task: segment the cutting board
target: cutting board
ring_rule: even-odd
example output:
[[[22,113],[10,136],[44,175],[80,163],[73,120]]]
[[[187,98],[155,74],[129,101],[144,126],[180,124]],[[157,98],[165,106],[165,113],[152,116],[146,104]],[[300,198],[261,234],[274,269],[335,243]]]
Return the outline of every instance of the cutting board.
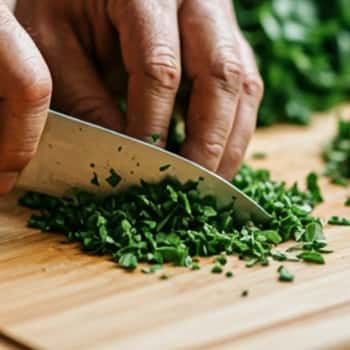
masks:
[[[350,349],[350,227],[326,227],[326,235],[335,253],[326,256],[327,263],[321,267],[302,263],[288,263],[288,268],[297,276],[293,284],[278,283],[276,270],[279,264],[274,262],[267,267],[258,266],[248,269],[235,256],[229,259],[228,266],[235,274],[233,279],[210,273],[212,258],[202,260],[200,271],[190,271],[183,268],[165,267],[170,280],[159,280],[159,274],[145,275],[140,272],[128,273],[121,270],[112,262],[103,257],[96,257],[83,254],[76,245],[64,244],[62,235],[42,233],[25,227],[30,212],[16,205],[17,192],[0,199],[0,331],[24,348],[39,349],[239,349]],[[312,126],[307,128],[282,125],[258,131],[248,152],[247,161],[256,167],[268,167],[272,172],[274,177],[291,183],[297,180],[302,184],[308,171],[321,171],[323,166],[319,156],[322,145],[333,134],[336,124],[336,113],[316,117]],[[315,214],[324,219],[332,215],[350,216],[350,208],[342,206],[350,190],[330,185],[324,177],[321,181],[325,202],[316,209]],[[256,151],[266,152],[268,156],[265,160],[252,160],[251,154]],[[246,288],[250,294],[242,299],[241,292]],[[0,348],[9,349],[4,342],[0,342]],[[344,114],[350,116],[350,111],[345,109]]]

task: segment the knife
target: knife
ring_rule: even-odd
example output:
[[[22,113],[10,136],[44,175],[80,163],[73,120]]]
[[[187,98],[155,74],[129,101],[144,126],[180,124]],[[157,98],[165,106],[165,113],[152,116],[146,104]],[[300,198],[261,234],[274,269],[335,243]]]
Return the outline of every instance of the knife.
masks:
[[[166,176],[172,176],[183,182],[200,179],[198,187],[202,194],[214,194],[218,199],[218,204],[223,206],[235,200],[237,220],[246,221],[251,219],[261,223],[269,221],[270,217],[261,207],[230,183],[214,173],[195,163],[158,147],[111,130],[50,110],[46,124],[36,155],[18,177],[17,188],[45,193],[52,195],[62,195],[73,186],[95,192],[110,193],[115,190],[104,180],[108,177],[112,168],[121,177],[121,181],[116,188],[118,191],[131,185],[139,184],[141,179],[147,182],[157,182]],[[95,172],[98,175],[100,186],[92,185],[91,180]]]

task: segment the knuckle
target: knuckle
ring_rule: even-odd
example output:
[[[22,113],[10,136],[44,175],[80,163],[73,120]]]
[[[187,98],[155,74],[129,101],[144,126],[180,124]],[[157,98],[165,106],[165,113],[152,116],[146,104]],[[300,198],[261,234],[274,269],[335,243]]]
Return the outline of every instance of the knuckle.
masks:
[[[206,159],[213,159],[219,161],[224,151],[224,146],[225,145],[220,142],[213,140],[203,140],[201,144],[202,153]],[[212,169],[215,170],[217,169]]]
[[[43,104],[47,104],[51,98],[52,90],[52,81],[49,73],[41,74],[41,76],[36,76],[35,71],[25,74],[25,77],[21,79],[17,82],[17,91],[21,98],[26,102],[35,105]]]
[[[96,124],[101,125],[103,124],[103,113],[105,104],[105,100],[96,96],[91,95],[75,96],[63,96],[64,108],[61,108],[61,104],[57,104],[57,108],[62,110],[64,112],[72,115],[78,118],[84,119]]]
[[[243,80],[243,67],[240,61],[239,56],[237,52],[233,46],[223,46],[218,49],[212,64],[210,73],[218,82],[221,88],[229,93],[236,94],[240,91]]]
[[[144,73],[148,76],[155,81],[156,85],[159,89],[164,90],[176,91],[179,87],[181,76],[181,69],[176,56],[174,50],[167,46],[162,45],[152,49],[150,56],[145,60],[144,67]]]
[[[232,146],[228,151],[227,158],[227,162],[232,165],[232,168],[236,167],[239,163],[240,164],[244,157],[244,153],[243,149],[237,146]]]
[[[244,89],[245,93],[252,97],[256,98],[260,101],[264,93],[264,84],[262,79],[259,74],[253,73],[255,74],[251,74],[247,75],[243,84]]]

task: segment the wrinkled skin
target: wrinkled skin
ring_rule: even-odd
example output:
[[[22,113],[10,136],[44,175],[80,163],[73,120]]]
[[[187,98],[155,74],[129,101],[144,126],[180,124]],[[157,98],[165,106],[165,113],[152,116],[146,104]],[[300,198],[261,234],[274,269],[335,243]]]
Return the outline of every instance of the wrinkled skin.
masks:
[[[52,83],[48,68],[43,58],[29,36],[18,23],[4,3],[0,0],[0,195],[6,193],[13,187],[18,173],[28,162],[35,153],[40,135],[44,126],[50,101]]]
[[[148,141],[151,134],[160,134],[159,146],[165,146],[171,114],[183,72],[190,81],[191,87],[186,124],[187,139],[182,148],[182,154],[227,178],[231,178],[239,165],[255,128],[257,111],[263,91],[263,85],[257,69],[253,53],[239,30],[230,0],[78,0],[18,0],[15,14],[18,20],[30,35],[44,57],[51,71],[54,86],[52,104],[53,108]],[[127,117],[121,114],[115,103],[115,95],[122,95],[126,90],[128,99]],[[40,127],[35,126],[31,140],[35,146],[45,120],[40,116]],[[45,88],[45,98],[49,99],[50,84],[47,77]],[[31,157],[36,147],[32,147],[27,157]],[[9,133],[9,128],[3,128],[3,133]]]

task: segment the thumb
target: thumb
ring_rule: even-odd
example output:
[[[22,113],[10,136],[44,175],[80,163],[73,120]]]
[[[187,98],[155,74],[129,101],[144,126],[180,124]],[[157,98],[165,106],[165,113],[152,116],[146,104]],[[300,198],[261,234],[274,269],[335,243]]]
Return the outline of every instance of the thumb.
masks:
[[[0,129],[0,195],[8,192],[15,184],[17,173],[22,170],[34,155],[45,123],[51,95],[51,78],[47,67],[41,55],[30,38],[13,16],[5,5],[0,0]]]

